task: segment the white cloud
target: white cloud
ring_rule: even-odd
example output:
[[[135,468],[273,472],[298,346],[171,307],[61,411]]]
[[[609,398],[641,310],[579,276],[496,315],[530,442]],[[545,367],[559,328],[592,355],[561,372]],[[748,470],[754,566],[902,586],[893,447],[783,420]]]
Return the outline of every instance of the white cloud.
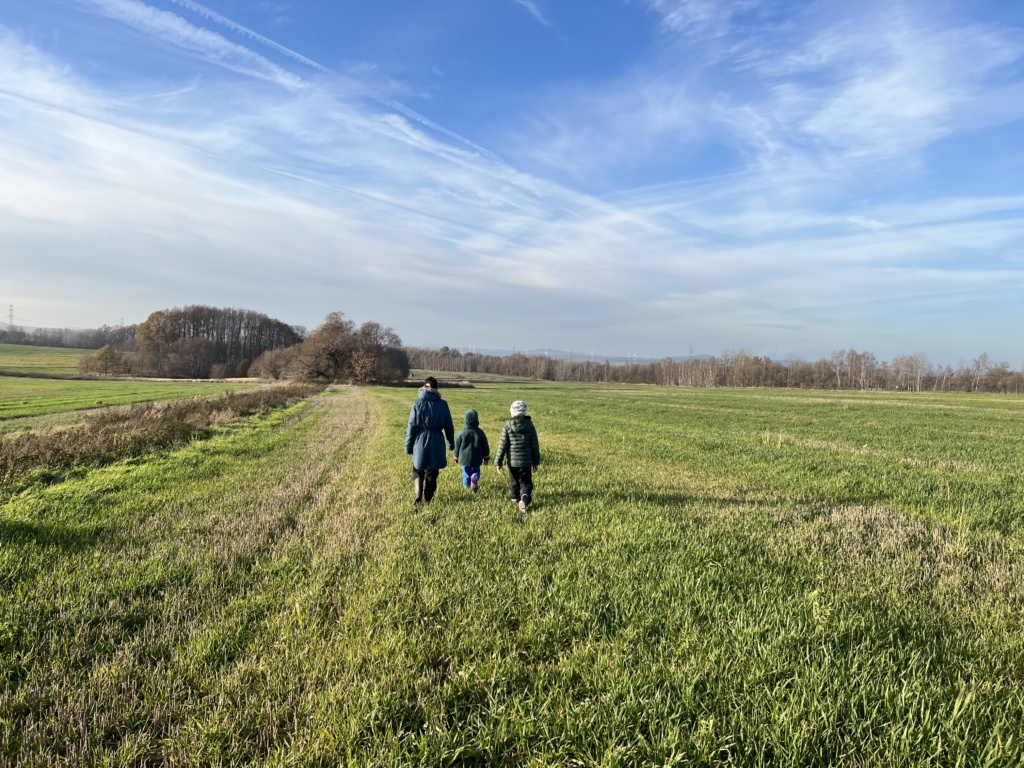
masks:
[[[799,130],[848,155],[889,159],[917,151],[954,130],[957,111],[967,108],[986,87],[990,74],[1021,57],[1024,48],[1004,34],[981,26],[937,30],[899,20],[884,19],[877,27],[839,41],[833,32],[811,43],[811,48],[819,65],[811,72],[825,72],[835,78],[835,85],[812,101],[810,111],[794,117]],[[1017,112],[1017,118],[1024,116],[1024,105]]]
[[[244,47],[230,41],[218,34],[191,24],[175,14],[155,8],[137,0],[78,0],[82,4],[94,8],[105,15],[170,44],[198,54],[206,60],[242,74],[270,81],[292,90],[301,90],[306,84],[302,79]]]
[[[285,55],[294,60],[327,74],[336,74],[332,70],[305,56],[274,41],[232,20],[193,0],[168,0],[173,3],[196,13],[203,18],[214,22]],[[285,12],[291,7],[286,4],[271,6],[267,3],[261,3],[260,7],[268,11],[278,14]]]
[[[251,29],[240,24],[193,0],[168,0],[173,3],[194,12],[202,18],[213,22],[333,78],[334,84],[350,90],[360,90],[383,106],[400,114],[441,135],[459,142],[482,154],[489,154],[486,150],[463,137],[443,127],[388,96],[370,92],[348,76],[331,69]],[[219,49],[225,46],[245,58],[250,58],[272,68],[275,73],[284,71],[264,59],[254,52],[242,46],[237,46],[210,32],[216,40],[206,51],[211,60],[243,74],[261,74],[236,67],[219,55]],[[173,18],[168,23],[172,26],[182,26],[187,30],[186,39],[199,37],[208,44],[204,30],[194,27],[173,14],[165,14]],[[115,8],[127,2],[136,5],[142,5],[135,0],[79,0],[100,5],[108,13],[107,6],[112,4]],[[158,37],[165,38],[166,24],[150,24],[137,27]],[[279,13],[288,10],[288,4],[273,6],[263,2],[263,9]],[[357,69],[364,69],[371,65],[362,64]],[[178,44],[176,36],[172,36],[171,42]],[[286,80],[292,76],[287,73],[283,73]],[[164,13],[153,9],[149,9],[157,14]]]
[[[37,53],[6,38],[2,49],[9,83],[50,84],[41,91],[58,94],[49,104],[14,93],[5,98],[8,121],[0,159],[6,181],[0,193],[8,237],[41,230],[31,222],[46,221],[49,228],[76,233],[83,242],[98,243],[117,233],[118,246],[153,254],[163,252],[187,273],[208,270],[212,254],[246,253],[252,276],[273,272],[283,252],[325,275],[336,269],[334,254],[345,253],[345,275],[362,274],[415,285],[423,279],[414,267],[421,258],[434,262],[442,275],[465,274],[464,265],[447,265],[442,255],[448,248],[465,249],[470,273],[478,273],[511,240],[528,235],[537,221],[553,215],[545,196],[557,199],[557,207],[586,205],[584,198],[522,175],[480,154],[434,140],[398,115],[378,113],[326,91],[306,90],[278,103],[267,102],[262,94],[186,90],[162,99],[160,109],[131,110],[132,101],[116,102],[64,75]],[[550,278],[560,270],[526,255],[518,268],[486,276],[515,283],[525,278],[537,285],[567,284]],[[54,272],[71,275],[88,272],[95,264],[77,259]],[[65,148],[58,158],[38,151],[49,144]],[[476,241],[491,243],[487,249],[475,250]],[[544,244],[526,247],[543,253]],[[74,111],[60,106],[73,101]]]
[[[956,308],[985,296],[1014,297],[1024,292],[1023,273],[1009,256],[1024,248],[1024,200],[1018,195],[928,193],[898,205],[863,196],[851,169],[867,155],[886,159],[895,140],[870,120],[826,142],[822,132],[842,118],[830,109],[843,93],[862,94],[862,110],[885,105],[882,58],[904,62],[894,83],[927,82],[925,63],[936,63],[936,38],[914,32],[914,39],[874,42],[875,55],[859,70],[843,74],[866,38],[838,54],[820,41],[798,50],[783,69],[747,57],[743,73],[772,81],[773,89],[706,101],[707,84],[680,76],[676,63],[660,71],[649,62],[609,88],[564,94],[562,112],[549,100],[535,163],[567,170],[559,179],[606,174],[612,188],[616,168],[664,154],[666,163],[720,142],[749,152],[747,166],[737,172],[599,198],[511,165],[420,115],[390,108],[349,78],[329,78],[297,89],[281,89],[249,55],[233,52],[261,80],[244,89],[209,78],[181,88],[113,95],[8,34],[0,34],[0,258],[15,296],[59,296],[76,313],[53,324],[110,323],[109,306],[134,320],[159,307],[198,301],[248,306],[311,326],[332,308],[394,324],[409,341],[466,342],[463,319],[450,312],[452,297],[465,290],[484,308],[474,331],[476,343],[571,346],[574,334],[617,339],[649,337],[629,346],[655,353],[682,353],[682,338],[706,351],[802,344],[869,347],[901,322],[919,306]],[[94,0],[122,10],[136,28],[216,60],[225,40],[136,2]],[[543,321],[510,340],[501,308],[512,294]],[[1013,52],[1012,46],[967,74],[941,74],[940,82],[981,85]],[[960,96],[922,110],[921,125],[953,130]],[[838,326],[878,302],[893,304],[884,321],[867,309],[863,325]],[[979,32],[959,38],[958,61],[983,40]],[[926,346],[914,338],[895,348],[874,348],[881,356]],[[811,88],[796,72],[832,73]],[[923,126],[914,130],[916,148],[931,139]],[[91,295],[94,316],[82,316]]]
[[[717,36],[727,33],[733,16],[757,7],[761,3],[756,0],[643,0],[644,4],[661,17],[661,23],[670,32],[688,35]]]
[[[555,94],[539,120],[533,156],[547,159],[553,168],[561,157],[568,174],[586,178],[600,169],[590,158],[609,156],[619,167],[639,167],[647,163],[671,163],[715,144],[734,152],[750,167],[805,176],[816,167],[823,173],[860,174],[892,161],[911,168],[921,161],[921,153],[937,142],[966,131],[979,130],[1024,119],[1024,86],[1018,76],[1024,50],[1020,30],[955,18],[933,7],[904,2],[895,6],[816,4],[788,10],[767,2],[714,2],[710,0],[643,0],[674,38],[651,60],[614,82]],[[530,145],[534,136],[525,136],[521,143]]]
[[[513,0],[513,2],[527,10],[534,19],[544,26],[550,28],[552,25],[538,7],[532,0]]]
[[[625,172],[678,162],[681,151],[685,155],[688,147],[695,148],[710,135],[705,92],[674,76],[635,73],[596,89],[555,89],[524,122],[506,130],[502,136],[513,156],[553,177],[566,179],[573,183],[593,183],[599,188],[614,186]]]

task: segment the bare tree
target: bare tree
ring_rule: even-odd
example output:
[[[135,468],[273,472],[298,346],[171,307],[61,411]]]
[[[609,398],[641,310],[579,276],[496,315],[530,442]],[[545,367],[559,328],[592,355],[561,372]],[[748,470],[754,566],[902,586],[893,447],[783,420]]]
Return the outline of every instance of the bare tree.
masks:
[[[910,370],[910,374],[913,382],[912,386],[913,390],[918,392],[922,391],[922,379],[929,370],[929,364],[925,352],[919,352],[909,358]]]
[[[351,361],[356,348],[354,323],[339,312],[334,312],[327,315],[323,324],[310,333],[302,344],[289,372],[292,377],[304,380],[333,382],[348,380],[352,374]]]
[[[357,329],[354,323],[338,311],[326,316],[324,323],[309,334],[296,351],[285,372],[289,376],[304,380],[333,382],[380,383],[398,380],[407,377],[409,370],[409,359],[400,339],[393,329],[384,327],[376,322],[366,322]],[[261,370],[267,365],[267,361],[260,361]]]
[[[399,337],[392,328],[371,321],[362,324],[356,333],[352,376],[356,382],[365,384],[395,381],[405,378],[409,372],[409,362]],[[462,357],[456,349],[455,356]]]
[[[981,380],[989,368],[989,359],[987,353],[984,352],[973,360],[971,365],[972,383],[971,390],[978,391]]]
[[[848,372],[847,350],[837,350],[833,352],[829,362],[832,371],[835,377],[835,388],[838,390],[843,389],[843,385]]]

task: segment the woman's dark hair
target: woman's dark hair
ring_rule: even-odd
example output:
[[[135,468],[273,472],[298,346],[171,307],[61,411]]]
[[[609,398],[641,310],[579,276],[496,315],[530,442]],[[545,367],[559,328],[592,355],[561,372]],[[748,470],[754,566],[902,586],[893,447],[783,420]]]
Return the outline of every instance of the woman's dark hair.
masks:
[[[436,379],[432,376],[428,376],[424,381],[425,386],[435,389],[439,388],[438,387],[438,383]]]

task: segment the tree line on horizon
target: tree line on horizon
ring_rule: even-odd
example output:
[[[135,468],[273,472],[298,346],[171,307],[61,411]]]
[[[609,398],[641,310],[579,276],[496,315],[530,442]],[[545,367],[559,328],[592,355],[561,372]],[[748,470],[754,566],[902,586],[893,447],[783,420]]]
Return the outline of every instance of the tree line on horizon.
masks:
[[[17,325],[11,325],[0,331],[0,343],[33,346],[78,349],[98,349],[106,345],[117,345],[134,338],[137,324],[115,326],[103,325],[96,329],[77,329],[35,328],[28,331]]]
[[[192,305],[152,313],[144,322],[135,327],[133,337],[102,346],[93,354],[84,356],[78,363],[78,373],[97,375],[132,375],[152,377],[195,378],[257,377],[322,382],[386,383],[407,377],[409,369],[408,360],[397,333],[372,321],[358,326],[339,312],[329,314],[322,325],[307,335],[305,327],[288,325],[279,320],[250,310]]]
[[[481,373],[528,377],[546,381],[639,384],[696,387],[756,387],[847,390],[863,390],[1024,393],[1024,372],[1012,369],[1007,362],[992,362],[986,352],[968,362],[959,362],[956,366],[932,364],[925,354],[899,355],[888,361],[879,360],[873,353],[848,349],[834,351],[830,357],[811,362],[794,355],[781,362],[766,356],[751,355],[742,350],[724,352],[720,355],[682,360],[667,358],[656,362],[615,364],[609,362],[571,361],[540,355],[489,355],[461,352],[456,348],[443,347],[439,349],[407,348],[412,368],[444,372]]]
[[[178,378],[217,378],[246,376],[251,362],[266,350],[301,343],[306,330],[299,326],[291,326],[259,312],[235,308],[219,308],[201,304],[155,311],[135,327],[133,335],[114,344],[105,344],[93,355],[83,357],[78,367],[80,373],[118,374]]]
[[[648,384],[697,387],[765,387],[809,389],[1024,393],[1024,373],[983,353],[969,362],[941,365],[930,362],[924,353],[897,356],[889,361],[879,360],[872,352],[840,349],[813,362],[791,354],[783,361],[739,351],[725,351],[721,355],[681,360],[668,358],[656,362],[619,364],[514,353],[507,355],[478,354],[447,347],[438,349],[405,347],[393,329],[371,321],[358,326],[339,312],[330,313],[313,333],[252,310],[191,305],[152,313],[141,325],[104,326],[94,330],[36,329],[29,334],[14,326],[0,332],[0,343],[93,349],[98,351],[81,359],[78,371],[85,374],[151,376],[181,378],[257,377],[303,381],[340,381],[358,383],[388,383],[406,378],[411,368],[460,373],[483,373],[526,377],[547,381]]]

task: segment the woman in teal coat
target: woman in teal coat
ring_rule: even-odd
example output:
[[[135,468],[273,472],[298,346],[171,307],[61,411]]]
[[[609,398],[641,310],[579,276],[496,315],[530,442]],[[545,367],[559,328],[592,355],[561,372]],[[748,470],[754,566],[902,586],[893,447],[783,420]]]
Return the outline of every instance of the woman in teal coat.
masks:
[[[427,377],[410,412],[404,450],[413,457],[413,474],[416,505],[422,502],[430,503],[436,491],[438,472],[447,465],[447,451],[454,450],[454,426],[448,403],[439,396],[436,378]]]

